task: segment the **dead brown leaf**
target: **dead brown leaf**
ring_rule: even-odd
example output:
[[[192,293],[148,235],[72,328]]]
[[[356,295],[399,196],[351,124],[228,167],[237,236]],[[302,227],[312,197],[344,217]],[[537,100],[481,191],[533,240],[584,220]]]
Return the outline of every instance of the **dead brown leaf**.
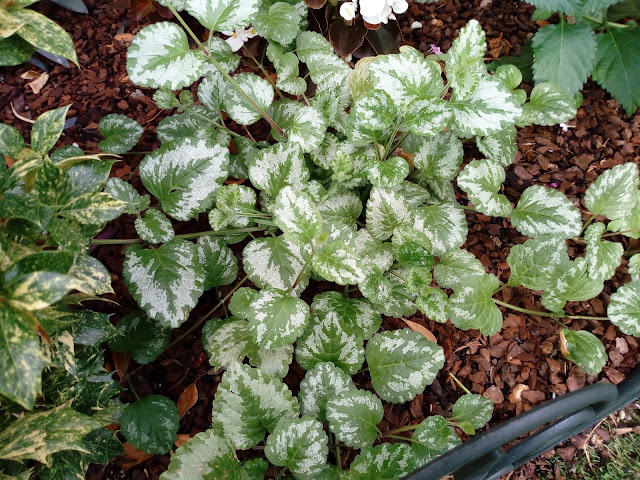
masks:
[[[132,445],[128,442],[125,442],[123,446],[124,446],[124,453],[123,457],[124,461],[121,466],[122,470],[125,471],[138,464],[143,462],[148,459],[154,455],[142,451],[137,449]]]
[[[185,388],[181,394],[177,402],[179,417],[182,418],[193,405],[197,402],[198,398],[198,391],[195,382]]]
[[[433,333],[425,327],[415,322],[410,321],[402,318],[403,321],[412,331],[420,333],[428,340],[437,343],[437,340]]]
[[[38,95],[49,79],[49,75],[45,72],[40,73],[32,70],[29,70],[21,75],[22,79],[33,80],[25,85],[30,88],[34,94]]]
[[[178,433],[177,438],[174,442],[174,445],[179,448],[183,446],[186,442],[192,438],[192,435],[188,434],[179,434]]]
[[[118,374],[121,379],[125,376],[129,366],[131,358],[127,353],[117,352],[112,352],[112,356],[115,368]]]

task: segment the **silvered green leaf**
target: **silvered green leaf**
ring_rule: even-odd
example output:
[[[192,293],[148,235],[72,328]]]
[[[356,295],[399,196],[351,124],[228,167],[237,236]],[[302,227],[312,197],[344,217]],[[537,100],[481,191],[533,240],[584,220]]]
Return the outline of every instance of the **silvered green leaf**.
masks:
[[[230,140],[230,135],[228,130],[219,127],[215,124],[220,121],[220,113],[219,106],[216,110],[200,105],[194,105],[183,113],[169,116],[160,121],[157,127],[157,136],[163,143],[193,137],[202,138],[223,145],[228,145]]]
[[[599,374],[608,359],[604,346],[600,340],[592,334],[586,331],[575,331],[565,328],[561,329],[561,336],[560,340],[564,356],[578,365],[580,369],[592,375]]]
[[[235,450],[227,439],[215,433],[212,428],[196,435],[178,449],[173,455],[167,470],[160,476],[161,480],[204,480],[211,475],[219,476],[224,475],[238,480],[250,478],[243,471],[235,455]]]
[[[305,377],[300,384],[300,390],[298,396],[300,404],[300,409],[302,414],[314,417],[323,422],[326,420],[326,406],[329,399],[336,397],[346,391],[356,389],[350,376],[330,362],[322,362],[317,364],[306,373]]]
[[[286,467],[297,479],[310,479],[314,478],[327,467],[328,443],[328,437],[319,421],[307,416],[300,418],[282,418],[266,441],[264,452],[267,459],[274,465]]]
[[[140,177],[146,188],[159,200],[163,210],[169,215],[179,220],[187,221],[197,214],[206,210],[213,205],[215,193],[226,178],[229,154],[228,149],[205,139],[187,138],[181,141],[168,142],[152,153],[146,156],[140,165]]]
[[[205,274],[197,259],[197,250],[195,245],[186,241],[176,239],[155,249],[144,249],[137,245],[130,246],[126,252],[123,273],[125,282],[131,294],[150,317],[164,324],[176,328],[187,319],[188,314],[197,302],[204,289]]]
[[[204,290],[208,290],[216,286],[227,285],[231,283],[236,279],[238,271],[237,259],[231,250],[222,239],[209,236],[203,236],[196,241],[198,260],[205,273]]]
[[[557,278],[556,282],[549,287],[543,294],[542,303],[546,308],[554,312],[561,312],[567,300],[568,301],[582,301],[591,299],[599,295],[603,288],[603,280],[599,279],[592,279],[587,273],[587,261],[582,257],[571,261],[567,267],[563,270]]]
[[[244,125],[250,125],[262,118],[262,114],[255,109],[238,90],[226,80],[221,86],[221,101],[223,109],[228,113],[230,117],[238,123]],[[250,73],[241,73],[234,76],[234,79],[239,86],[255,103],[259,107],[265,112],[272,103],[274,95],[274,90],[270,83],[257,75]]]
[[[502,314],[491,298],[499,287],[499,280],[493,274],[484,274],[483,276],[471,277],[461,280],[456,291],[449,299],[449,312],[451,321],[459,328],[464,330],[477,329],[484,335],[492,335],[502,328]]]
[[[500,79],[506,87],[512,90],[517,88],[522,82],[523,78],[521,71],[519,70],[517,66],[510,64],[505,64],[498,66],[494,73],[494,77]]]
[[[103,192],[96,193],[87,193],[73,199],[65,205],[59,212],[61,216],[83,225],[100,225],[117,218],[127,207],[125,202],[118,200]]]
[[[584,238],[587,242],[587,248],[585,258],[588,264],[588,274],[591,279],[604,281],[612,277],[616,269],[620,264],[624,249],[621,243],[602,240],[601,237],[607,227],[602,223],[598,222],[589,226],[585,232]]]
[[[273,221],[284,233],[304,242],[310,242],[318,233],[322,225],[322,218],[311,197],[307,194],[290,186],[286,186],[281,189],[276,198],[273,208]]]
[[[358,337],[343,330],[341,322],[335,317],[326,316],[320,321],[314,316],[310,326],[298,340],[296,350],[296,361],[305,370],[310,370],[318,364],[324,362],[330,362],[352,376],[360,369],[364,360],[363,337]]]
[[[410,448],[407,444],[399,443],[393,444],[387,443],[383,443],[374,447],[369,447],[361,450],[360,454],[354,459],[350,467],[348,478],[351,480],[366,480],[374,478],[377,480],[396,480],[405,476],[413,472],[416,467],[416,461]]]
[[[305,80],[299,77],[299,61],[297,56],[291,52],[284,53],[282,47],[275,43],[269,43],[266,50],[267,57],[273,64],[277,74],[276,85],[279,89],[284,91],[293,95],[302,95],[307,89],[307,85]]]
[[[519,126],[524,126],[532,124],[543,125],[553,125],[568,121],[575,117],[577,112],[577,108],[575,100],[564,90],[560,87],[552,83],[546,82],[535,84],[530,96],[529,101],[523,105],[523,115],[517,122]]]
[[[277,42],[284,45],[291,43],[296,37],[300,29],[301,17],[294,5],[284,2],[277,2],[268,7],[268,11],[259,11],[255,16],[253,24],[259,35],[268,40]]]
[[[328,399],[326,406],[326,414],[330,429],[336,436],[338,440],[353,448],[364,448],[372,445],[376,439],[379,431],[377,425],[382,419],[384,415],[382,403],[378,397],[370,392],[363,390],[352,389]]]
[[[640,255],[636,254],[631,257],[628,264],[628,269],[630,276],[631,274],[632,281],[636,281],[640,280]]]
[[[234,53],[229,43],[221,38],[211,35],[205,44],[205,47],[211,56],[229,73],[230,73],[236,70],[240,62],[240,56]],[[215,66],[207,62],[204,69],[205,72],[214,72],[219,75],[220,73]],[[199,92],[198,96],[202,102]]]
[[[29,409],[33,408],[36,398],[41,392],[41,380],[42,370],[48,363],[41,350],[39,337],[35,330],[31,329],[24,324],[19,313],[5,304],[0,304],[0,394]]]
[[[608,316],[613,323],[620,328],[623,333],[635,336],[640,336],[640,279],[636,278],[633,281],[620,287],[616,292],[611,295],[610,302],[607,311]]]
[[[602,173],[595,182],[588,187],[584,199],[586,207],[595,215],[603,215],[612,220],[619,219],[630,215],[636,205],[635,198],[640,182],[638,171],[638,166],[631,162],[617,165]]]
[[[256,290],[246,287],[240,287],[233,295],[229,303],[229,309],[234,316],[241,318],[246,319],[249,308],[251,303],[255,298],[258,293]]]
[[[305,163],[303,154],[299,146],[293,143],[278,143],[268,148],[262,149],[248,166],[250,180],[255,187],[261,190],[265,190],[271,195],[275,197],[286,184],[302,190],[305,183],[309,178],[310,173]]]
[[[447,59],[446,63],[447,77],[456,96],[460,98],[467,96],[478,86],[482,77],[486,72],[484,61],[484,54],[486,50],[486,46],[485,33],[477,20],[470,20],[460,31],[458,38],[454,40],[450,49],[447,53]]]
[[[335,54],[332,46],[322,35],[315,32],[306,31],[298,34],[296,41],[296,52],[299,59],[307,65],[311,79],[318,87],[318,91],[331,89],[344,86],[347,78],[351,70],[347,64]]]
[[[544,235],[528,240],[523,244],[513,246],[507,258],[511,271],[511,275],[508,282],[509,285],[521,285],[533,290],[544,290],[551,287],[569,265],[569,257],[567,252],[566,241],[563,237],[552,235]]]
[[[250,217],[244,214],[255,212],[256,194],[254,190],[244,185],[232,184],[225,185],[216,193],[216,205],[221,211],[234,214],[229,223],[236,227],[246,227],[250,225],[252,221]]]
[[[368,92],[357,98],[350,111],[359,125],[370,130],[385,130],[393,126],[396,119],[396,108],[390,96],[384,90],[376,89]]]
[[[321,276],[327,280],[334,282],[340,285],[345,285],[356,284],[363,280],[365,274],[361,266],[359,257],[354,250],[338,241],[326,245],[317,253],[313,257],[311,263],[312,268]]]
[[[408,150],[414,153],[413,162],[421,179],[428,178],[432,178],[450,180],[457,176],[463,157],[463,151],[462,144],[456,135],[450,132],[445,132],[434,136],[424,137],[409,137]]]
[[[505,171],[503,167],[495,162],[488,160],[474,160],[467,164],[457,179],[458,186],[467,193],[469,201],[475,205],[477,210],[486,215],[507,217],[511,212],[512,208],[508,199],[503,195],[498,193],[506,177]]]
[[[166,397],[158,395],[149,395],[128,405],[125,409],[120,420],[121,431],[129,443],[138,449],[147,453],[160,454],[166,453],[171,449],[176,438],[179,427],[179,419],[177,406],[173,401]]]
[[[468,229],[465,212],[456,203],[443,203],[445,204],[420,207],[414,211],[414,218],[413,227],[427,236],[431,242],[432,246],[432,251],[434,255],[441,255],[449,250],[461,247],[466,240]]]
[[[366,274],[364,279],[359,284],[359,289],[363,296],[375,304],[381,304],[389,300],[393,291],[393,283],[385,276],[383,271],[375,265],[369,265],[365,271]]]
[[[264,289],[255,297],[250,306],[247,316],[254,338],[260,347],[267,348],[279,347],[293,342],[302,334],[309,320],[309,306],[299,298],[288,296],[276,290]]]
[[[382,283],[378,283],[377,288],[382,287],[383,292],[379,292],[386,296],[379,301],[370,295],[368,297],[371,301],[375,309],[384,315],[395,317],[409,316],[414,314],[417,309],[415,302],[416,294],[409,291],[405,281],[399,279],[405,277],[406,272],[395,273],[400,276],[400,278],[389,272],[384,275]],[[362,281],[359,285],[362,291],[363,284]]]
[[[394,261],[394,256],[392,246],[389,242],[382,242],[374,238],[368,230],[361,229],[356,232],[354,239],[354,248],[356,253],[360,256],[363,268],[367,271],[370,266],[376,266],[382,272],[387,271],[392,265]]]
[[[428,286],[424,286],[420,291],[415,301],[418,308],[428,318],[436,321],[440,323],[445,323],[449,316],[448,296],[440,289]]]
[[[580,210],[563,194],[554,189],[535,185],[528,188],[523,192],[517,205],[511,215],[511,222],[518,231],[525,235],[532,237],[549,234],[561,236],[567,238],[579,235],[582,227]]]
[[[197,0],[183,0],[184,9],[196,18],[203,26],[212,31],[231,31],[237,28],[244,27],[251,23],[260,6],[260,0],[248,0],[244,1],[234,0],[215,0],[204,2]]]
[[[329,291],[315,296],[311,308],[314,318],[322,322],[327,319],[335,320],[339,322],[342,330],[348,335],[352,335],[364,338],[369,338],[378,330],[381,324],[381,320],[380,316],[371,306],[366,300],[345,297],[337,292]]]
[[[116,199],[125,202],[127,205],[123,211],[125,213],[135,214],[149,207],[150,201],[150,197],[147,195],[141,195],[128,183],[119,178],[115,177],[108,179],[104,191],[104,192]]]
[[[456,290],[463,280],[471,277],[482,276],[485,274],[485,269],[481,261],[476,258],[473,254],[466,250],[452,249],[441,255],[439,261],[435,267],[433,275],[437,283],[442,287]]]
[[[397,191],[374,186],[370,194],[366,207],[367,227],[373,237],[379,240],[385,240],[391,236],[395,228],[402,225],[408,225],[412,223],[413,217],[409,204]]]
[[[456,401],[452,408],[453,418],[458,422],[468,422],[475,430],[482,428],[485,424],[491,420],[493,413],[493,401],[478,394],[465,394]]]
[[[438,97],[442,92],[444,85],[442,80],[440,67],[438,63],[425,59],[422,53],[409,46],[402,46],[399,54],[389,55],[380,55],[370,62],[368,66],[370,77],[373,81],[374,88],[381,89],[388,94],[399,109],[405,110],[412,101],[419,97]]]
[[[405,117],[405,121],[409,130],[416,135],[424,135],[435,136],[442,132],[442,130],[450,124],[453,116],[452,112],[449,108],[449,103],[439,98],[424,97],[418,97],[408,105]]]
[[[437,373],[444,365],[444,356],[443,349],[436,344],[427,340],[422,334],[406,329],[391,331],[384,331],[373,336],[366,346],[366,358],[370,371],[373,388],[383,400],[395,403],[401,403],[412,399],[424,390],[426,386],[432,383]]]
[[[334,187],[327,192],[320,200],[317,206],[324,218],[331,219],[336,219],[348,222],[359,218],[362,212],[363,208],[362,200],[355,192],[338,187]]]
[[[308,153],[318,148],[322,144],[327,127],[326,119],[320,110],[314,105],[304,105],[298,102],[286,100],[280,100],[274,106],[272,116],[273,120],[283,129],[289,142],[299,145],[303,152]],[[282,140],[281,134],[272,129],[272,134],[276,140]]]
[[[180,103],[173,92],[169,91],[161,90],[157,90],[153,95],[153,99],[156,104],[160,109],[169,110],[180,106]]]
[[[375,163],[368,168],[367,176],[372,185],[385,188],[391,188],[398,185],[409,175],[410,169],[409,165],[406,160],[401,157],[394,156],[381,163]]]
[[[67,105],[56,109],[45,112],[38,117],[33,125],[31,132],[31,149],[41,155],[45,155],[54,146],[61,135],[63,130],[66,116],[71,105]]]
[[[144,217],[138,217],[134,223],[138,235],[145,241],[154,244],[170,242],[174,237],[175,233],[170,220],[159,210],[155,208],[151,208],[145,212]]]
[[[68,275],[79,281],[75,286],[75,290],[91,295],[100,295],[110,293],[114,293],[111,284],[111,274],[103,264],[95,258],[84,254],[78,254],[68,272]]]
[[[425,465],[438,456],[462,443],[452,426],[448,425],[447,420],[443,417],[439,415],[432,415],[423,420],[414,432],[412,437],[411,448],[420,466]]]
[[[137,362],[142,365],[147,364],[152,362],[164,351],[168,344],[171,336],[171,328],[163,325],[159,325],[141,311],[137,311],[129,314],[122,318],[116,326],[117,330],[121,333],[121,337],[109,342],[109,346],[113,351],[120,352],[126,352]]]
[[[0,155],[4,155],[15,159],[25,147],[24,140],[18,130],[11,126],[3,123],[0,123]]]
[[[247,365],[233,364],[227,369],[217,390],[213,405],[212,418],[215,432],[228,439],[236,449],[245,449],[253,447],[263,440],[266,432],[273,432],[281,418],[297,418],[299,410],[297,399],[293,397],[286,385],[278,378],[264,373]]]
[[[630,213],[623,217],[617,218],[613,220],[607,225],[607,229],[611,231],[618,232],[622,235],[635,239],[640,238],[640,207],[640,190],[635,190],[631,192],[631,198],[626,206],[632,205]]]
[[[78,66],[78,61],[73,41],[69,34],[57,24],[48,18],[41,14],[32,10],[24,8],[12,10],[12,16],[25,24],[15,33],[20,37],[36,47],[51,53],[57,55],[67,58]]]
[[[12,66],[21,64],[28,60],[38,48],[26,41],[18,35],[16,34],[0,40],[0,66]]]
[[[276,348],[259,348],[256,343],[254,348],[247,353],[251,364],[257,367],[266,374],[280,377],[281,378],[285,377],[289,371],[290,365],[293,359],[294,346],[289,344]]]
[[[512,125],[500,131],[484,137],[476,141],[479,150],[484,154],[487,159],[494,161],[505,167],[511,165],[515,158],[517,152],[516,133],[516,128]]]
[[[133,148],[138,142],[143,132],[143,128],[134,120],[122,114],[109,114],[100,119],[99,126],[101,134],[106,138],[97,144],[101,150],[108,153],[119,154],[127,152]]]

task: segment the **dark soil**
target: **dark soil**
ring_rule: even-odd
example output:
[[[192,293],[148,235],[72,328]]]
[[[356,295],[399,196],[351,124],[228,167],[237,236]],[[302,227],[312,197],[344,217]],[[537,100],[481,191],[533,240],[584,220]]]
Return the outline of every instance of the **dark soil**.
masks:
[[[449,323],[441,325],[417,315],[412,319],[431,330],[445,350],[446,364],[435,382],[413,401],[398,405],[385,404],[385,418],[379,426],[383,431],[422,420],[427,415],[447,412],[463,391],[448,377],[451,372],[473,392],[483,394],[495,403],[495,414],[489,427],[556,396],[599,381],[620,382],[640,361],[637,339],[622,334],[609,322],[567,321],[567,325],[591,331],[602,339],[610,358],[607,365],[599,376],[586,375],[561,355],[558,342],[559,328],[549,319],[504,311],[504,327],[498,334],[485,338],[476,331],[461,331]],[[145,151],[156,148],[155,125],[164,116],[150,99],[154,91],[136,87],[127,79],[125,51],[131,36],[149,21],[135,22],[129,11],[117,10],[98,0],[86,0],[90,15],[78,15],[43,1],[36,7],[65,28],[74,38],[81,66],[67,69],[45,61],[50,79],[39,94],[32,93],[20,75],[29,70],[41,70],[31,65],[0,69],[0,120],[18,128],[27,138],[30,125],[14,116],[10,103],[21,116],[34,119],[45,111],[72,103],[68,118],[75,117],[77,123],[65,131],[59,145],[76,143],[87,152],[97,152],[99,118],[110,113],[122,113],[138,121],[146,130],[136,150]],[[640,163],[640,114],[628,119],[619,105],[594,83],[586,83],[583,104],[569,127],[528,127],[520,130],[517,138],[519,150],[515,163],[508,168],[504,192],[514,204],[525,187],[536,184],[553,186],[580,205],[586,188],[603,170],[624,162]],[[412,4],[408,12],[399,16],[405,42],[426,53],[432,44],[446,51],[462,26],[470,19],[477,18],[487,33],[489,60],[517,52],[539,26],[531,21],[532,6],[508,0],[442,0],[436,3]],[[200,340],[200,328],[186,333],[231,290],[230,286],[205,293],[188,322],[173,332],[173,339],[184,337],[151,364],[139,369],[131,379],[139,395],[160,394],[178,400],[182,392],[195,383],[198,399],[181,420],[181,440],[211,427],[211,404],[222,372],[211,370]],[[466,247],[480,258],[489,271],[505,282],[508,277],[507,255],[511,245],[526,241],[506,221],[468,212],[469,234]],[[88,479],[156,479],[168,466],[170,455],[154,456],[136,464],[142,457],[130,451],[125,459],[116,459],[106,467],[92,466]],[[98,302],[90,307],[114,313],[114,322],[136,307],[121,278],[124,246],[94,246],[91,252],[111,270],[116,301],[122,306]],[[569,314],[604,315],[610,294],[629,278],[621,269],[605,286],[604,292],[592,301],[568,303]],[[543,310],[538,296],[523,288],[508,288],[499,293],[503,301],[531,309]],[[114,168],[112,174],[132,181],[133,186],[143,191],[135,170],[143,155],[126,155]],[[133,217],[126,215],[109,225],[101,235],[105,238],[134,238]],[[552,475],[543,457],[524,465],[509,477],[533,479],[543,472]],[[295,393],[304,372],[294,363],[285,380]],[[544,454],[570,458],[577,447],[575,440]],[[126,371],[127,360],[107,352],[107,369]],[[179,233],[209,229],[204,219],[182,226]],[[392,329],[405,327],[399,319],[386,318],[382,327]],[[370,387],[364,374],[354,378],[364,388]],[[312,293],[328,288],[327,282],[312,285]],[[343,454],[342,462],[347,467],[355,453]],[[134,401],[132,393],[123,393],[123,401]],[[422,29],[409,28],[414,21],[422,22]],[[478,153],[469,148],[466,161]],[[214,316],[226,315],[223,307]],[[128,371],[137,367],[131,360]],[[241,253],[242,243],[234,250]],[[193,396],[193,387],[186,391]]]

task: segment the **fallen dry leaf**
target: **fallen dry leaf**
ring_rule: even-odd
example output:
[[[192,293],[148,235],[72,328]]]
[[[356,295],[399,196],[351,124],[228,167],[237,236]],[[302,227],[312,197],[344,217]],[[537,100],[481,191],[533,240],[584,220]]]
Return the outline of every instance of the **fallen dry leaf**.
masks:
[[[125,376],[129,366],[131,358],[127,353],[117,352],[112,352],[112,356],[115,368],[118,374],[121,379]]]
[[[402,319],[405,323],[412,331],[420,333],[428,340],[437,343],[437,340],[433,333],[425,327],[415,322],[410,321],[403,318]]]
[[[174,441],[174,445],[179,448],[183,446],[186,442],[192,438],[192,435],[188,434],[178,434],[176,440]]]
[[[522,401],[522,392],[530,389],[530,387],[526,385],[522,384],[517,384],[513,389],[510,394],[509,393],[508,399],[510,403],[515,404]]]
[[[42,89],[46,84],[50,76],[45,72],[40,73],[32,70],[29,70],[21,75],[21,78],[32,81],[26,84],[26,86],[30,87],[33,93],[37,95]]]
[[[122,470],[125,471],[138,464],[143,462],[148,459],[154,455],[142,451],[137,449],[132,445],[128,441],[123,444],[124,448],[123,462],[121,466]]]
[[[181,419],[193,405],[197,402],[198,398],[198,391],[195,382],[185,388],[181,394],[177,402],[178,412]]]

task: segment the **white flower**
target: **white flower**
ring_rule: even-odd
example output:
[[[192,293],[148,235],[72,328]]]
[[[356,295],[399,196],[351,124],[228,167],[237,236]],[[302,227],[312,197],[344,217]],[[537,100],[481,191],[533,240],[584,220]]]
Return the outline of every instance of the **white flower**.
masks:
[[[381,16],[384,10],[388,7],[387,0],[360,0],[360,13],[363,17],[367,17],[374,18]]]
[[[257,33],[253,27],[247,28],[238,28],[234,31],[226,31],[220,32],[229,37],[225,40],[231,47],[233,52],[238,51],[243,45],[246,42],[251,38],[257,36]]]
[[[411,24],[410,28],[413,29],[422,29],[423,27],[422,23],[417,21],[415,21]]]
[[[340,14],[346,21],[350,21],[354,19],[356,15],[357,4],[353,2],[346,2],[341,5],[339,10]]]
[[[362,5],[360,11],[364,21],[370,24],[376,25],[382,23],[386,24],[389,18],[392,14],[392,10],[390,6],[384,3],[382,11],[379,14],[371,16],[365,15],[362,10]]]
[[[392,5],[392,9],[395,14],[401,14],[405,12],[408,8],[408,4],[406,0],[393,0]]]

